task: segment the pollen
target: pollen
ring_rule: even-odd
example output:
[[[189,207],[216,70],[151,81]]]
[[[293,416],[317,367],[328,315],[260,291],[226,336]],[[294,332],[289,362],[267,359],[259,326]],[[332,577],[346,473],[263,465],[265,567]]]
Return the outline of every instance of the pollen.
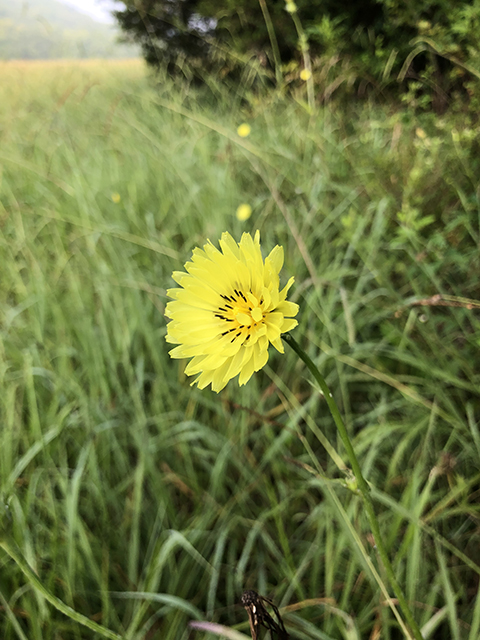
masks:
[[[229,296],[221,296],[223,307],[222,305],[218,308],[219,313],[215,315],[226,321],[233,322],[233,328],[240,329],[253,328],[264,319],[264,315],[259,305],[258,299],[250,292],[244,293],[240,290],[235,289]],[[235,305],[234,306],[223,303],[226,298]],[[247,337],[249,333],[248,331],[243,337]]]

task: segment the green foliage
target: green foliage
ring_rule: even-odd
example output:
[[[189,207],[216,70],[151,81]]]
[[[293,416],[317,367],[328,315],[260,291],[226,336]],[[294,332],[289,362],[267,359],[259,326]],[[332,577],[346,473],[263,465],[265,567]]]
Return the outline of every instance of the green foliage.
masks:
[[[154,65],[174,62],[179,54],[192,61],[200,60],[223,65],[223,75],[238,69],[238,56],[256,56],[265,68],[275,69],[277,84],[281,78],[279,67],[282,63],[285,81],[291,61],[301,62],[305,44],[301,42],[305,34],[310,52],[320,78],[326,68],[332,69],[336,86],[348,86],[364,96],[367,88],[369,94],[402,93],[407,104],[442,114],[449,106],[476,97],[480,75],[480,56],[478,42],[480,22],[480,0],[463,0],[453,4],[448,0],[423,0],[415,4],[392,0],[347,1],[317,0],[298,0],[288,12],[284,0],[261,1],[257,0],[227,0],[221,3],[210,0],[129,0],[124,2],[126,9],[116,14],[121,26],[133,39],[141,44],[147,62]],[[472,106],[472,114],[476,109],[476,101]],[[325,98],[332,93],[326,90]]]
[[[389,20],[386,24],[388,42],[392,42],[398,50],[398,56],[402,66],[399,73],[399,80],[411,78],[409,102],[420,99],[424,108],[433,107],[436,112],[444,112],[449,102],[461,90],[469,93],[480,77],[480,60],[477,34],[480,23],[480,1],[470,0],[453,4],[445,0],[436,1],[428,0],[415,5],[415,11],[406,3],[393,3],[389,0],[384,0],[383,4],[387,9]],[[399,32],[405,34],[401,39],[397,36]],[[406,39],[405,35],[409,35],[411,39]]]
[[[141,46],[144,58],[151,65],[166,65],[176,61],[178,57],[188,56],[191,62],[196,59],[204,59],[208,56],[209,48],[207,41],[211,31],[210,22],[202,20],[197,11],[199,0],[182,0],[173,2],[154,0],[124,0],[125,10],[114,11],[114,15],[128,38],[136,42]]]
[[[118,44],[118,32],[110,26],[97,23],[91,18],[53,0],[29,0],[29,2],[13,3],[8,0],[0,0],[0,60],[23,59],[99,58],[132,57],[138,55],[138,49],[132,45]]]
[[[193,248],[229,230],[235,237],[259,227],[266,252],[279,242],[285,249],[283,280],[295,274],[294,299],[302,306],[295,335],[324,373],[344,415],[372,494],[395,570],[426,638],[476,640],[480,627],[479,567],[480,389],[478,134],[453,113],[440,120],[385,108],[328,106],[309,115],[298,91],[292,98],[272,93],[268,102],[249,92],[250,75],[230,93],[212,78],[201,90],[163,75],[153,88],[136,65],[13,65],[0,65],[0,257],[2,268],[0,303],[0,537],[15,542],[46,588],[78,611],[128,639],[186,640],[191,619],[216,621],[248,634],[246,615],[236,604],[244,588],[254,588],[282,606],[296,605],[283,613],[292,637],[309,640],[404,637],[383,595],[376,554],[359,498],[345,487],[344,456],[324,402],[293,353],[272,354],[269,365],[240,390],[233,382],[220,395],[190,387],[181,363],[168,358],[163,312],[172,271],[181,268]],[[49,605],[6,554],[0,551],[0,635],[3,639],[76,640],[93,636]],[[245,224],[234,217],[239,203],[250,203],[254,214]],[[247,139],[235,134],[241,121],[252,125]]]

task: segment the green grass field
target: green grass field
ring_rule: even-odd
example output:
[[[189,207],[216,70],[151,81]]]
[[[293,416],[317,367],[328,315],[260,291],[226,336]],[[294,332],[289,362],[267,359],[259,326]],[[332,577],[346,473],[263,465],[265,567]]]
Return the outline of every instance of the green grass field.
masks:
[[[277,243],[285,248],[284,280],[296,276],[290,299],[300,305],[299,326],[292,332],[323,372],[343,414],[371,492],[394,569],[425,639],[476,640],[480,637],[480,370],[480,227],[478,130],[464,128],[461,117],[417,116],[391,106],[326,105],[309,114],[302,85],[291,97],[258,95],[247,72],[236,87],[223,88],[213,80],[200,90],[186,80],[149,79],[139,61],[118,63],[5,63],[0,65],[0,543],[0,637],[4,640],[76,640],[102,637],[57,610],[4,549],[13,549],[35,572],[44,588],[81,614],[127,640],[196,640],[219,637],[189,628],[191,620],[219,622],[249,637],[247,615],[238,603],[244,589],[255,589],[278,604],[292,640],[391,640],[408,637],[395,616],[398,611],[375,548],[360,498],[344,487],[346,457],[327,407],[306,369],[291,350],[283,356],[272,352],[268,365],[243,388],[233,381],[219,394],[191,387],[183,372],[185,363],[169,359],[164,312],[172,271],[181,269],[194,248],[229,231],[235,238],[259,228],[265,254]],[[241,223],[234,213],[242,202],[253,207],[252,217]],[[243,121],[251,126],[250,136],[241,139],[235,131]]]

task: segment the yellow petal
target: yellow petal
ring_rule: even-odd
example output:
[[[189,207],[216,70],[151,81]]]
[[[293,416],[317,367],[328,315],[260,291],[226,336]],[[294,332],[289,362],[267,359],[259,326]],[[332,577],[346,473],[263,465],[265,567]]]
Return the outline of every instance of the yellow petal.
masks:
[[[266,259],[264,263],[271,265],[275,273],[278,274],[283,266],[284,258],[284,251],[282,246],[277,245],[270,253]]]
[[[276,311],[280,312],[285,316],[289,317],[293,317],[297,315],[299,308],[298,304],[287,301],[283,301],[276,306]]]
[[[298,324],[297,320],[293,319],[285,319],[284,321],[281,329],[282,333],[285,333],[291,330],[297,326]]]

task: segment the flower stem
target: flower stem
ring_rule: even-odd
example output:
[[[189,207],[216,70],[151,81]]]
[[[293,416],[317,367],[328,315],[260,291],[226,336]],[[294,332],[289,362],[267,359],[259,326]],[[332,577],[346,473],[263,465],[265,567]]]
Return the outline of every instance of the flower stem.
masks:
[[[304,31],[300,20],[296,11],[291,14],[299,39],[300,48],[304,62],[304,69],[309,72],[309,76],[306,81],[308,106],[311,114],[313,113],[315,104],[314,97],[314,85],[309,48],[308,39]]]
[[[274,61],[276,80],[278,89],[283,85],[283,80],[281,68],[281,59],[278,44],[270,14],[265,0],[259,0],[260,7],[263,15],[266,26],[272,49]]]
[[[296,353],[310,371],[320,387],[336,425],[349,459],[356,481],[358,489],[362,496],[365,509],[378,552],[388,578],[399,604],[416,640],[423,640],[422,634],[407,603],[406,599],[396,577],[380,532],[379,524],[376,516],[368,484],[363,476],[357,457],[337,405],[322,375],[314,363],[290,334],[286,334],[281,337]]]
[[[55,596],[46,588],[25,559],[16,544],[8,542],[2,537],[0,540],[0,546],[14,561],[35,589],[41,593],[46,600],[58,610],[76,622],[94,631],[102,636],[111,640],[123,640],[121,636],[105,627],[96,623],[73,609],[67,605],[61,600]]]

